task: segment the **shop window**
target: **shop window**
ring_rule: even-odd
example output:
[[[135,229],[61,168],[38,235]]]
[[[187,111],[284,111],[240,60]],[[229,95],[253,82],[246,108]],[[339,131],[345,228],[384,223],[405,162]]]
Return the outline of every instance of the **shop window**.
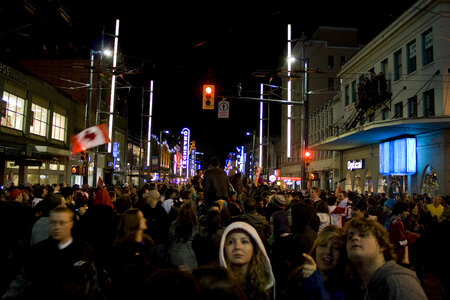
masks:
[[[47,126],[47,117],[48,111],[47,109],[33,103],[32,106],[31,110],[32,114],[31,116],[30,133],[35,134],[41,136],[46,136]]]
[[[58,166],[59,165],[55,164],[50,163],[49,166],[49,170],[56,170],[54,171],[58,170]]]
[[[25,99],[22,98],[8,92],[4,91],[3,93],[1,106],[2,110],[1,113],[1,125],[7,127],[19,130],[23,130],[24,117],[24,113]]]
[[[6,164],[6,168],[11,169],[18,169],[19,167],[17,164],[16,166],[14,161],[7,161]]]
[[[65,142],[66,130],[66,117],[57,113],[53,112],[52,132],[52,139],[58,140],[61,141]]]

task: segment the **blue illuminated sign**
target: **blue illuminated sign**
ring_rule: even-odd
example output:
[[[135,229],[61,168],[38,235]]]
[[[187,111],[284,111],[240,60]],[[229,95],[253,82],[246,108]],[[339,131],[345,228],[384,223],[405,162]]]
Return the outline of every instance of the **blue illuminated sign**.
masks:
[[[379,173],[383,175],[411,175],[416,173],[417,158],[416,153],[416,138],[404,138],[396,140],[382,143],[379,146]]]

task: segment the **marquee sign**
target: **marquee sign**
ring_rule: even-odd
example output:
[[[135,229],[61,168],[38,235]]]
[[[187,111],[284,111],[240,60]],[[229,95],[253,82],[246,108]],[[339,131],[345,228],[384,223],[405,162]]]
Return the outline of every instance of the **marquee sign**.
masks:
[[[189,164],[189,160],[190,140],[190,130],[187,128],[183,128],[181,132],[181,134],[183,137],[182,156],[182,167],[183,169],[187,169]]]

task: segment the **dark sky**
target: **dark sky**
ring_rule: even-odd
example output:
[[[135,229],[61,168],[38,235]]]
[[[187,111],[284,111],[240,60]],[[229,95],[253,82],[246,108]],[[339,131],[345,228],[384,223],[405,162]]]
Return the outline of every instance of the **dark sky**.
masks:
[[[61,51],[70,42],[78,54],[85,53],[91,48],[99,50],[102,30],[108,35],[114,32],[115,18],[120,19],[119,47],[127,69],[137,69],[140,74],[124,76],[128,83],[133,87],[130,91],[130,111],[135,112],[140,109],[140,88],[151,80],[155,81],[153,134],[158,136],[160,130],[167,129],[180,132],[183,127],[191,128],[191,140],[196,140],[198,149],[210,155],[216,154],[222,156],[250,139],[244,133],[258,128],[258,102],[235,101],[231,103],[230,119],[217,119],[217,110],[207,111],[201,109],[201,92],[203,83],[216,84],[216,96],[234,96],[237,84],[242,83],[242,96],[259,97],[259,83],[267,83],[269,79],[252,77],[253,71],[264,70],[276,71],[286,54],[286,30],[288,22],[292,24],[293,39],[299,38],[303,31],[308,38],[320,26],[341,26],[358,28],[359,39],[362,44],[367,42],[411,5],[414,1],[369,1],[359,0],[345,1],[325,0],[307,1],[295,1],[252,2],[244,1],[212,1],[201,3],[197,1],[161,1],[61,0],[50,3],[48,8],[39,6],[39,19],[27,24],[21,19],[15,18],[6,24],[10,30],[0,36],[0,45],[5,37],[15,37],[7,42],[19,40],[58,41]],[[71,26],[59,25],[54,3],[62,3],[69,13]],[[280,125],[279,105],[272,104],[271,109],[271,134],[279,134]],[[130,127],[139,132],[138,118],[136,113],[130,117]],[[10,34],[21,26],[26,26],[28,36]],[[0,17],[9,17],[8,9],[13,5],[5,4],[6,9],[0,10]],[[273,84],[280,84],[280,79],[274,77]],[[21,1],[8,1],[17,4]]]

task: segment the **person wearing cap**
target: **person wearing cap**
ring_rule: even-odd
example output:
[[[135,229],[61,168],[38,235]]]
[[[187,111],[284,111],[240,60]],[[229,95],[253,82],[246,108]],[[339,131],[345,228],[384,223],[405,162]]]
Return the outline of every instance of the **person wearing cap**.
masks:
[[[270,260],[263,243],[254,227],[245,222],[237,221],[227,225],[220,241],[219,256],[220,265],[230,271],[238,280],[248,300],[270,299],[274,292],[275,281]]]
[[[286,201],[283,195],[271,195],[267,204],[264,209],[266,219],[270,222],[270,221],[272,214],[276,212],[281,210],[285,210],[286,206]]]

